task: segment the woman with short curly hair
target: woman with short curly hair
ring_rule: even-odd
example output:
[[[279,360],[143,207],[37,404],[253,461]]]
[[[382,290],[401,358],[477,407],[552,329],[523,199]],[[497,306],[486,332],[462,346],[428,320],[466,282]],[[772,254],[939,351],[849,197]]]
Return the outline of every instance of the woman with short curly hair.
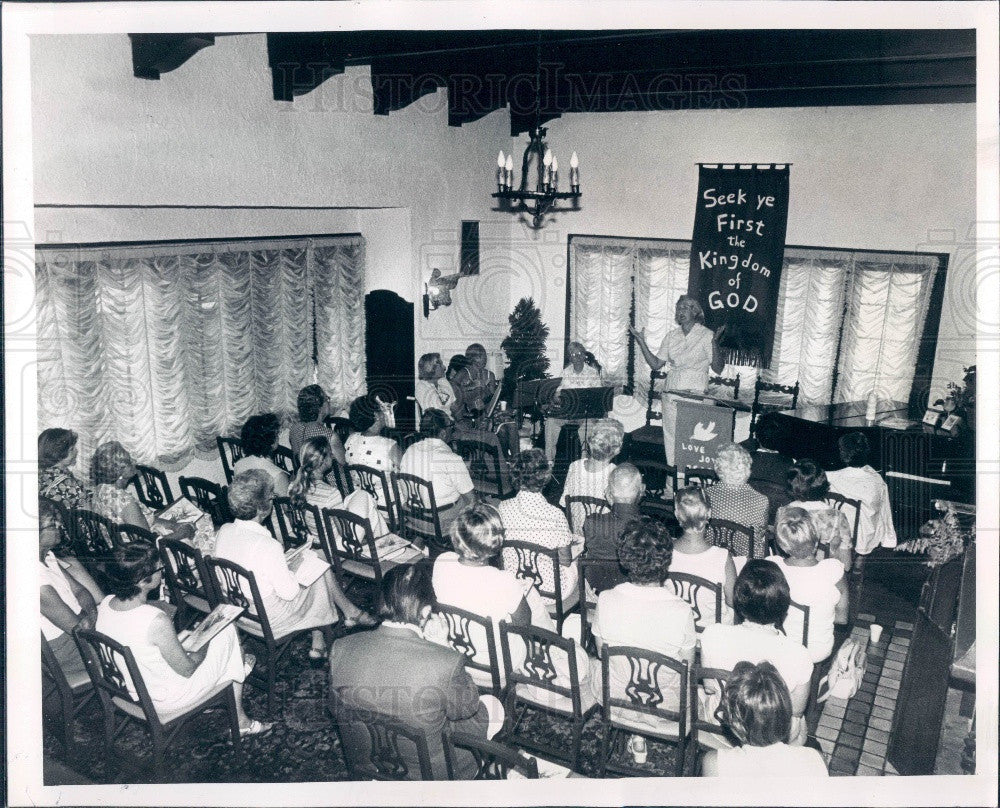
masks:
[[[755,557],[763,556],[766,539],[765,531],[768,525],[769,503],[767,497],[757,491],[748,484],[752,465],[752,458],[748,451],[738,444],[729,442],[718,448],[714,460],[715,471],[719,479],[717,484],[708,487],[707,493],[711,506],[713,517],[726,520],[754,529]],[[751,555],[749,546],[743,554],[742,547],[734,550],[734,555]]]
[[[603,500],[610,475],[616,466],[610,461],[620,452],[624,438],[624,427],[619,421],[609,418],[591,421],[586,435],[587,457],[572,462],[568,469],[560,503],[564,508],[568,496],[588,496]],[[573,513],[573,524],[581,535],[585,516],[582,506],[577,505]]]
[[[277,447],[281,426],[279,419],[273,412],[251,416],[243,426],[240,438],[244,456],[235,462],[233,469],[234,475],[254,469],[264,470],[272,478],[276,496],[287,496],[289,475],[274,463],[272,457],[274,451]]]
[[[576,590],[578,569],[574,559],[582,548],[584,538],[575,536],[570,532],[566,517],[561,509],[549,503],[541,492],[551,478],[551,468],[544,452],[536,448],[520,452],[514,464],[514,471],[519,490],[516,496],[500,503],[498,509],[508,540],[522,541],[559,551],[561,593],[565,597]],[[555,574],[550,564],[543,564],[539,570],[542,581],[541,589],[552,592],[555,587]]]
[[[288,435],[289,446],[294,454],[298,456],[305,441],[314,437],[325,437],[330,444],[334,459],[343,466],[346,462],[344,448],[340,439],[332,429],[326,425],[325,420],[330,414],[330,398],[319,384],[311,384],[301,389],[297,397],[298,419],[290,424]]]

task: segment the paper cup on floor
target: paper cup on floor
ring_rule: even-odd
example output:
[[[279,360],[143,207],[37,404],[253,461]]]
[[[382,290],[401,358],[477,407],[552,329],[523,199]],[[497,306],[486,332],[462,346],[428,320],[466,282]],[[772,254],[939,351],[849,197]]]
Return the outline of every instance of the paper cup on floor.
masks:
[[[882,633],[882,626],[878,624],[871,624],[869,628],[871,642],[874,644],[878,644]]]

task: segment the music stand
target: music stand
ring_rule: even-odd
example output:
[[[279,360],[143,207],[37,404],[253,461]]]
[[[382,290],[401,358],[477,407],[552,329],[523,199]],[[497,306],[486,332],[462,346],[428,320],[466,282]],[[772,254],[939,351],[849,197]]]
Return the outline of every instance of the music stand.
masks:
[[[568,389],[560,391],[561,402],[559,406],[551,412],[553,416],[567,420],[576,420],[604,418],[613,407],[615,387],[611,386]]]

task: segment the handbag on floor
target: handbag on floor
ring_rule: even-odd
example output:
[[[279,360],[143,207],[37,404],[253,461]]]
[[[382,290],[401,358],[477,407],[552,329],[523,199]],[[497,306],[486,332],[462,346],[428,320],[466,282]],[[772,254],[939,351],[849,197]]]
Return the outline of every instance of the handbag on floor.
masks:
[[[853,638],[848,638],[841,646],[833,660],[828,675],[821,678],[818,687],[818,696],[817,701],[821,703],[829,698],[842,699],[846,700],[854,696],[858,691],[864,676],[867,656],[865,646]]]

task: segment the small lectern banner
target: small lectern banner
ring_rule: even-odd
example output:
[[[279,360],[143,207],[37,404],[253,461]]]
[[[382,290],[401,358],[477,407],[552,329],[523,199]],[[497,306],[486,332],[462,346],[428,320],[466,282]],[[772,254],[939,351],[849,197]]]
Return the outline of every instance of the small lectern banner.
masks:
[[[733,438],[735,411],[730,408],[679,398],[676,403],[677,411],[675,431],[675,457],[676,467],[681,474],[685,468],[714,468],[713,462],[718,448],[725,443],[731,442]]]
[[[789,198],[789,166],[701,166],[693,234],[688,292],[701,303],[706,315],[706,325],[713,330],[726,324],[726,332],[721,344],[729,363],[765,367],[770,365],[785,240]]]

